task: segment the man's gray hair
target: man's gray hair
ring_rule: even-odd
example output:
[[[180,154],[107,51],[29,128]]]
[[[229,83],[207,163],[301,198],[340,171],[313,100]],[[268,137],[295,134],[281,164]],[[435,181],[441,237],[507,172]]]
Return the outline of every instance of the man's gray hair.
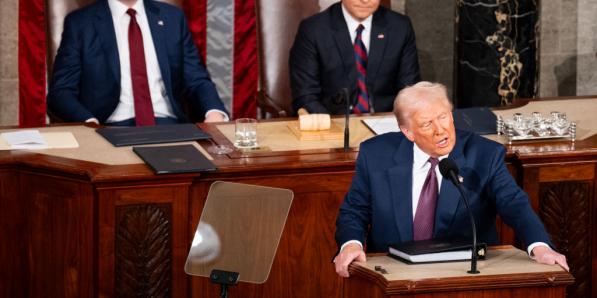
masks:
[[[448,98],[446,87],[440,83],[426,81],[422,81],[410,86],[406,87],[399,92],[394,102],[393,111],[397,118],[400,126],[407,125],[408,121],[411,117],[411,116],[421,104],[429,101],[438,100],[444,101],[447,106],[452,110],[452,104]]]

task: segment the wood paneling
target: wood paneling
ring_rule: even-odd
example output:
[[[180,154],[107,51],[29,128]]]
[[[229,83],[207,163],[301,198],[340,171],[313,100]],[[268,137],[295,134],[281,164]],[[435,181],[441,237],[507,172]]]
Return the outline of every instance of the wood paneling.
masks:
[[[183,184],[179,181],[173,185],[168,183],[136,184],[132,187],[125,185],[102,185],[98,188],[99,234],[98,238],[99,248],[98,264],[99,270],[99,294],[109,297],[133,294],[154,294],[166,293],[173,297],[185,297],[188,290],[187,277],[183,269],[190,242],[188,236],[188,201],[190,180]],[[154,256],[156,261],[168,261],[164,264],[147,264],[139,256],[132,260],[127,257],[140,252],[146,252],[153,249],[161,255]],[[127,251],[118,246],[124,238],[131,239],[143,239],[147,241],[134,248],[135,252]],[[119,283],[129,281],[134,281],[130,289],[121,289]],[[162,271],[158,274],[148,274],[153,267],[162,270],[170,269],[168,273]],[[157,227],[168,234],[159,234],[146,234]],[[125,269],[137,266],[137,272],[131,272]],[[125,275],[134,273],[139,275],[131,277]],[[163,265],[169,268],[159,267]]]
[[[331,261],[337,249],[334,239],[336,215],[345,193],[345,189],[352,177],[352,173],[326,173],[315,175],[287,175],[258,177],[235,177],[233,181],[243,183],[275,187],[288,188],[294,191],[294,198],[268,280],[263,285],[257,285],[242,283],[229,289],[230,297],[340,297],[341,293],[342,279],[336,275]],[[212,181],[206,177],[206,181],[198,184],[192,200],[191,204],[193,212],[191,223],[193,230],[197,225],[200,214],[199,209],[203,206],[209,185]],[[192,292],[194,297],[216,297],[220,291],[219,287],[209,282],[207,278],[196,277],[192,279]]]
[[[150,297],[171,297],[172,283],[172,247],[172,217],[171,206],[167,204],[160,205],[133,205],[117,207],[116,216],[116,235],[115,280],[116,297],[131,297],[135,296]]]
[[[575,284],[568,288],[568,297],[591,297],[591,256],[592,228],[590,201],[592,185],[586,182],[548,182],[540,184],[539,205],[539,215],[550,234],[551,238],[558,250],[566,256],[571,272],[576,278]]]
[[[575,283],[567,289],[568,297],[590,297],[596,289],[592,282],[597,272],[597,268],[593,263],[595,249],[594,244],[597,238],[593,224],[594,219],[595,181],[595,161],[589,163],[584,161],[579,163],[561,161],[559,166],[554,166],[550,159],[550,164],[544,165],[533,163],[523,167],[523,187],[528,194],[532,205],[544,223],[557,250],[566,255],[571,271],[576,279]]]
[[[595,176],[595,165],[590,163],[587,164],[577,165],[566,166],[568,165],[561,165],[554,167],[549,166],[547,167],[540,167],[538,181],[545,182],[573,181],[578,180],[593,180]]]
[[[28,288],[24,286],[29,276],[29,268],[27,265],[27,235],[24,230],[27,222],[26,218],[25,207],[20,200],[19,191],[20,180],[14,169],[0,169],[0,267],[6,268],[11,270],[4,270],[0,269],[0,297],[23,297],[28,296]]]
[[[70,297],[91,296],[95,288],[93,266],[94,254],[93,237],[94,233],[93,218],[94,203],[91,186],[80,182],[32,173],[25,172],[20,174],[20,193],[20,198],[25,208],[26,223],[20,227],[20,233],[26,237],[25,242],[27,246],[25,250],[28,256],[27,262],[20,264],[29,268],[29,278],[23,286],[29,289],[28,295],[35,297]]]

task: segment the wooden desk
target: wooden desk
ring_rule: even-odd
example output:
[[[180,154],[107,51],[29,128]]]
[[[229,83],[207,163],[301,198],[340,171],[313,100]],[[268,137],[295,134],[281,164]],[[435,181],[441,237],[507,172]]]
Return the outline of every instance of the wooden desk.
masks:
[[[219,289],[204,279],[188,277],[182,270],[210,183],[221,180],[293,189],[295,197],[268,281],[261,285],[242,284],[230,290],[232,297],[342,297],[343,280],[335,274],[331,261],[336,249],[334,238],[336,214],[353,175],[356,151],[344,152],[340,149],[308,149],[291,151],[242,153],[213,157],[220,171],[204,174],[155,175],[127,148],[112,148],[101,143],[102,139],[90,132],[78,138],[81,148],[71,151],[52,150],[41,152],[0,151],[0,297],[45,296],[64,297],[123,296],[154,293],[180,297],[215,297]],[[596,192],[597,134],[572,144],[564,141],[516,144],[508,147],[507,163],[514,176],[529,194],[533,206],[544,221],[556,244],[568,257],[576,283],[568,289],[571,297],[597,296],[597,261],[597,233],[591,224],[597,216]],[[230,143],[215,125],[201,124],[202,128],[214,135],[216,143]],[[500,234],[503,244],[515,244],[513,235],[507,227],[501,227]],[[209,148],[211,143],[203,141],[202,146]],[[114,157],[120,162],[110,162]]]
[[[558,266],[543,265],[530,260],[526,252],[509,246],[489,248],[486,260],[479,260],[478,267],[481,273],[472,275],[465,272],[470,269],[470,262],[457,262],[408,265],[384,255],[370,256],[366,263],[352,263],[349,269],[351,277],[345,281],[344,298],[358,298],[363,297],[363,293],[367,293],[366,297],[414,297],[418,298],[429,297],[494,297],[498,298],[515,297],[539,298],[548,297],[566,297],[566,286],[572,284],[574,280],[573,276]],[[376,271],[375,267],[383,268],[383,272]]]

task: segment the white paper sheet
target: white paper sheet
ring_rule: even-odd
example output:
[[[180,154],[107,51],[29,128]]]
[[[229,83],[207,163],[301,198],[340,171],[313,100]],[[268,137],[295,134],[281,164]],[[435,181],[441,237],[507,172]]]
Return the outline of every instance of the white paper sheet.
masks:
[[[399,132],[400,130],[398,126],[398,120],[393,116],[389,116],[389,117],[365,119],[361,120],[367,127],[377,135],[378,135],[390,132]]]
[[[49,147],[46,142],[38,130],[20,130],[17,131],[1,133],[2,138],[7,142],[11,149],[45,149]]]
[[[36,130],[18,130],[16,131],[6,132],[0,134],[0,150],[15,150],[20,149],[33,150],[56,149],[78,148],[79,145],[72,132],[40,132]],[[41,142],[39,138],[39,137],[41,137]]]

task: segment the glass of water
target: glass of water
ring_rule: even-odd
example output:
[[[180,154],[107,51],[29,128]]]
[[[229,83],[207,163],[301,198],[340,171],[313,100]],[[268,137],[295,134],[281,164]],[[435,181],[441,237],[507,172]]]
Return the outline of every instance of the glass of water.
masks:
[[[257,138],[257,120],[252,118],[240,118],[235,121],[235,140],[234,145],[238,148],[253,148],[258,147]]]

